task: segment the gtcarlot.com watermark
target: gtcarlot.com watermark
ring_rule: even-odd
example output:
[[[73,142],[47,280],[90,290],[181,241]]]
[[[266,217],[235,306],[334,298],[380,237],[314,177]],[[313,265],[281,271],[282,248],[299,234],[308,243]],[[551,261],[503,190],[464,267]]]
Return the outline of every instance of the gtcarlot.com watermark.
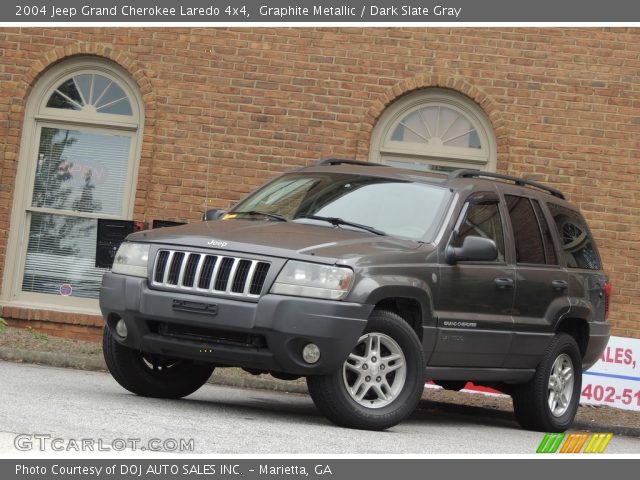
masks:
[[[83,438],[79,439],[55,437],[49,434],[19,434],[14,439],[14,447],[20,451],[37,451],[44,452],[48,451],[61,452],[110,452],[133,451],[172,452],[194,452],[194,439],[172,438],[161,439],[153,438],[146,440],[139,438],[116,438],[109,440],[93,438]]]

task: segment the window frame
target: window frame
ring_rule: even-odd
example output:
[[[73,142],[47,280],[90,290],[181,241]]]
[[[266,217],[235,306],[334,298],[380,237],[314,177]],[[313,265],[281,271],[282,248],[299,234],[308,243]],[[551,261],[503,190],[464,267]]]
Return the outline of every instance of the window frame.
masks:
[[[507,238],[507,227],[506,221],[509,218],[505,216],[505,212],[503,200],[494,192],[488,191],[483,191],[470,194],[464,201],[453,228],[452,234],[460,228],[474,205],[487,204],[495,204],[497,207],[499,220],[502,233],[503,251],[503,260],[498,259],[491,261],[459,261],[460,264],[479,265],[492,265],[505,266],[510,264],[509,257],[511,254]],[[446,245],[453,245],[460,239],[459,234],[457,239],[451,238]]]
[[[38,212],[50,214],[67,215],[88,218],[122,219],[129,215],[131,208],[123,198],[120,214],[99,213],[93,213],[62,209],[55,209],[43,207],[35,207],[31,205],[35,186],[34,182],[25,189],[25,196],[28,200],[28,204],[24,208],[29,212]],[[113,129],[108,129],[102,126],[86,125],[75,124],[65,126],[82,132],[95,133],[100,133],[113,132]],[[37,122],[35,147],[39,146],[39,142],[42,128],[59,128],[62,123],[54,123],[48,120]],[[132,179],[135,171],[133,162],[129,161],[123,192],[129,194],[133,186]],[[129,160],[135,155],[136,133],[129,130],[122,130],[118,132],[121,135],[130,137],[129,154]],[[37,161],[31,165],[29,174],[31,179],[35,178],[37,167]],[[38,154],[37,148],[34,148],[34,154]]]
[[[369,160],[376,163],[389,163],[395,160],[414,161],[416,166],[424,166],[431,165],[450,168],[469,168],[495,172],[497,160],[497,144],[493,127],[487,115],[479,105],[469,98],[453,90],[433,87],[415,91],[402,97],[389,106],[378,119],[371,136]],[[474,127],[479,136],[482,147],[475,155],[472,148],[449,147],[441,149],[428,149],[416,147],[417,143],[409,142],[390,141],[391,135],[402,119],[413,112],[428,106],[444,106],[463,114]]]
[[[134,213],[136,188],[143,141],[144,117],[144,104],[138,85],[124,68],[109,60],[91,56],[81,56],[62,61],[48,69],[37,81],[27,99],[14,188],[14,196],[11,214],[11,223],[0,300],[3,304],[95,314],[99,313],[98,299],[92,299],[22,291],[22,283],[24,278],[31,217],[33,211],[57,215],[70,215],[85,218],[131,219]],[[40,135],[42,127],[64,128],[98,132],[108,131],[131,135],[127,175],[124,186],[121,215],[87,213],[36,207],[32,207],[32,201]],[[51,95],[64,80],[82,73],[96,73],[116,81],[129,98],[133,115],[101,114],[92,115],[82,111],[45,107]]]
[[[86,60],[64,69],[60,69],[57,75],[52,75],[51,80],[47,79],[47,86],[38,94],[42,96],[38,101],[35,116],[38,120],[54,119],[68,122],[72,124],[81,124],[90,123],[94,125],[99,125],[136,130],[141,123],[140,119],[142,110],[142,106],[134,94],[138,88],[132,89],[131,81],[123,77],[123,72],[115,76],[113,70],[116,64],[109,65],[104,62],[97,62],[90,60]],[[128,94],[131,102],[132,116],[103,113],[92,114],[85,110],[81,111],[51,107],[47,107],[48,100],[63,81],[78,75],[97,73],[115,82]],[[74,61],[63,62],[64,65],[70,64]],[[48,75],[48,71],[44,76]]]

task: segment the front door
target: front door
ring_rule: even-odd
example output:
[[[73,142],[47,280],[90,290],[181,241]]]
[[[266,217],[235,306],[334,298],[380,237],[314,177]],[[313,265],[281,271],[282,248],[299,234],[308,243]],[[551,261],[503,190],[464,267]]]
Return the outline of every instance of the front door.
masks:
[[[470,196],[456,225],[458,233],[453,246],[460,246],[465,237],[473,235],[492,239],[496,244],[499,256],[495,261],[483,262],[459,262],[454,265],[443,265],[440,272],[438,298],[436,307],[438,318],[438,337],[434,352],[429,362],[431,366],[446,366],[501,367],[510,348],[512,329],[512,311],[515,287],[514,267],[506,259],[503,220],[498,197],[490,192]]]

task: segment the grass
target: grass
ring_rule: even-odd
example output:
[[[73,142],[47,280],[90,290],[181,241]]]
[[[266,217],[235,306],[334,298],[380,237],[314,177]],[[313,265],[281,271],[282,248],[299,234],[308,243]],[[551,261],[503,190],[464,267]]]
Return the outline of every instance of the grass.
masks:
[[[4,319],[0,317],[0,334],[6,331],[8,327],[8,326],[5,320]]]
[[[100,344],[88,344],[86,345],[82,344],[78,345],[78,342],[67,338],[64,338],[60,340],[65,344],[71,348],[75,348],[78,354],[89,354],[87,355],[102,354],[102,348]]]
[[[101,343],[94,341],[88,341],[59,337],[49,334],[41,332],[33,328],[18,328],[7,326],[2,329],[2,325],[0,322],[0,348],[7,348],[53,352],[69,355],[78,355],[101,356]]]
[[[47,334],[33,330],[31,327],[27,327],[26,332],[30,335],[35,339],[40,342],[43,343],[47,343],[49,342],[49,338]]]

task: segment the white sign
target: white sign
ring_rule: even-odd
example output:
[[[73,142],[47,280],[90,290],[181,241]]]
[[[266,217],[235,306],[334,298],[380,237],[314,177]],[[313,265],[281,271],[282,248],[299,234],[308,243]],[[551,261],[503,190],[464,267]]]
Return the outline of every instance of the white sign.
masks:
[[[628,410],[640,411],[640,339],[636,339],[612,336],[599,361],[583,374],[581,404],[605,405]]]

